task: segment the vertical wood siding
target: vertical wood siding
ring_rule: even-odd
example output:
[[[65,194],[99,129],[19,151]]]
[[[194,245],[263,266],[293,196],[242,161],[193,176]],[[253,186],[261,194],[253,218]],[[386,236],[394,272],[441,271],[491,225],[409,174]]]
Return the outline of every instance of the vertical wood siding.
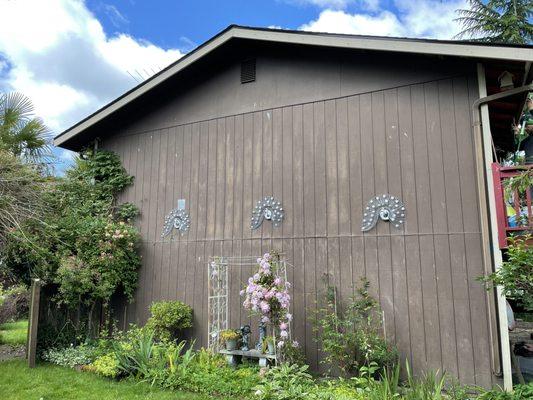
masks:
[[[372,294],[378,298],[384,312],[387,337],[395,342],[417,372],[423,369],[444,370],[460,378],[462,382],[487,386],[491,380],[487,307],[482,287],[475,279],[483,272],[473,154],[470,109],[476,83],[466,78],[455,78],[358,95],[262,111],[151,131],[137,135],[109,138],[104,147],[117,152],[136,183],[123,194],[123,201],[132,201],[142,209],[139,225],[143,239],[142,253],[144,261],[135,303],[128,308],[128,320],[142,324],[147,319],[149,303],[162,299],[179,299],[193,306],[195,317],[193,333],[204,346],[207,331],[206,264],[211,255],[258,255],[270,249],[282,250],[293,266],[288,275],[293,284],[294,337],[304,344],[308,362],[316,369],[321,355],[310,321],[324,290],[324,279],[337,287],[341,300],[347,300],[363,277],[370,279]],[[398,230],[381,221],[371,232],[360,232],[363,208],[371,197],[386,192],[404,199],[407,211],[406,225]],[[277,229],[267,222],[259,229],[251,232],[249,225],[254,202],[269,194],[281,200],[286,213],[284,223]],[[192,227],[187,234],[161,240],[160,235],[164,218],[180,198],[186,199]],[[230,276],[230,322],[233,328],[245,323],[257,324],[242,308],[238,292],[252,271],[235,269]]]

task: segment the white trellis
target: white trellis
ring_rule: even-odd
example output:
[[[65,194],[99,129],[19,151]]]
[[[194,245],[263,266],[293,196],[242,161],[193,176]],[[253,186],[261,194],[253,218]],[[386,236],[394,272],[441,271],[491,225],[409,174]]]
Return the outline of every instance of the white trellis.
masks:
[[[207,267],[208,291],[208,348],[216,352],[220,349],[219,333],[224,330],[229,329],[229,268],[249,268],[258,267],[257,260],[260,256],[240,256],[234,257],[218,256],[216,257],[210,257]],[[287,283],[287,265],[290,265],[282,256],[278,263],[276,275],[283,279]],[[289,327],[288,332],[291,336],[291,325],[289,320]],[[234,296],[240,296],[236,292]]]

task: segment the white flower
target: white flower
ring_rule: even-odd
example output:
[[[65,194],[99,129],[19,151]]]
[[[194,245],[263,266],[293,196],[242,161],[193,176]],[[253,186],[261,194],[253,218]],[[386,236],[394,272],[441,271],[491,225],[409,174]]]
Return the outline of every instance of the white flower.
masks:
[[[261,390],[257,390],[255,393],[256,396],[258,396],[262,395],[262,391]]]

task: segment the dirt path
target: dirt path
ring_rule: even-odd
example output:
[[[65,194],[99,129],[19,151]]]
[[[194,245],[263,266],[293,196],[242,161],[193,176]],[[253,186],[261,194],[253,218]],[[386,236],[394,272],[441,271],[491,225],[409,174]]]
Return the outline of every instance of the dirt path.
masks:
[[[24,358],[25,356],[25,346],[0,345],[0,362],[12,359],[19,358]]]

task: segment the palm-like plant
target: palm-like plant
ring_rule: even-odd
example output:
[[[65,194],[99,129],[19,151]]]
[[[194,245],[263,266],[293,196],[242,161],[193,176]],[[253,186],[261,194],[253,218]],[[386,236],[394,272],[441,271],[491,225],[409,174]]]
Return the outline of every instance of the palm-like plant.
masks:
[[[530,22],[533,16],[533,0],[490,0],[486,1],[478,0],[468,0],[470,5],[470,9],[461,9],[457,10],[459,17],[455,20],[462,24],[463,29],[455,38],[469,38],[476,41],[500,43],[521,44],[529,44],[533,42],[533,26]]]
[[[34,108],[30,99],[22,94],[15,92],[10,93],[0,93],[0,149],[4,150],[27,161],[41,163],[46,162],[52,156],[50,145],[50,132],[41,119],[33,115]]]

